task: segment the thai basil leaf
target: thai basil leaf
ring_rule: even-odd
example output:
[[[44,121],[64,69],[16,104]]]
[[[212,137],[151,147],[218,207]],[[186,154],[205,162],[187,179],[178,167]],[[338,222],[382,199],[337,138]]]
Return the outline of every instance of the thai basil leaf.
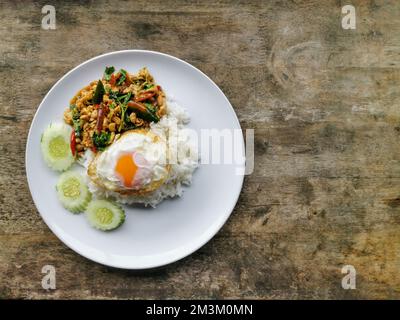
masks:
[[[80,113],[76,105],[72,104],[71,103],[70,108],[72,116],[73,127],[75,132],[76,137],[80,137],[81,135],[81,128],[82,124],[80,118]]]
[[[104,79],[107,81],[109,81],[111,77],[112,73],[113,74],[115,70],[116,69],[112,66],[108,67],[106,67],[104,73]]]
[[[96,87],[92,100],[94,104],[100,104],[103,100],[103,96],[105,92],[105,90],[103,84],[101,80],[99,80]]]
[[[150,89],[150,88],[154,87],[154,84],[152,84],[146,83],[143,88],[146,90]]]
[[[125,82],[127,76],[127,72],[123,69],[120,69],[119,72],[120,73],[120,77],[118,78],[117,85],[120,85]]]
[[[110,137],[111,134],[108,132],[102,132],[100,133],[94,132],[92,138],[93,143],[97,149],[101,151],[103,150],[107,147]]]

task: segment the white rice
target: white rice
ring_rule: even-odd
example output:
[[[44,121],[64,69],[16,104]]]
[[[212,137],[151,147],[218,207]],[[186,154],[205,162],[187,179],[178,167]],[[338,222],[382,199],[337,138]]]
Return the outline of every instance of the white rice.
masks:
[[[144,196],[121,195],[118,193],[102,189],[94,183],[86,176],[89,189],[96,198],[110,198],[121,204],[134,204],[138,203],[154,207],[166,198],[170,198],[183,195],[183,185],[190,186],[193,173],[198,166],[199,161],[197,145],[197,141],[185,129],[185,125],[189,123],[190,119],[185,109],[179,105],[174,99],[167,97],[167,111],[165,116],[157,123],[151,124],[151,131],[160,136],[175,137],[167,140],[171,150],[176,150],[178,155],[176,161],[170,162],[171,166],[169,178],[160,188],[153,192]],[[87,169],[93,157],[93,154],[89,149],[79,163]]]

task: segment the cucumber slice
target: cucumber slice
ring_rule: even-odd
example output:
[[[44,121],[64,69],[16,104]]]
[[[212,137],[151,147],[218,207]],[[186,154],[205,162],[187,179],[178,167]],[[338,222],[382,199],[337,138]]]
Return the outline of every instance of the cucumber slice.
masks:
[[[72,128],[66,124],[60,123],[55,123],[49,125],[45,130],[42,136],[41,141],[41,146],[43,157],[48,166],[54,170],[59,171],[64,171],[68,169],[72,164],[75,160],[70,147],[70,137],[72,132]]]
[[[107,231],[115,229],[122,225],[125,220],[125,213],[123,209],[118,205],[112,202],[105,200],[92,200],[89,204],[86,210],[86,216],[90,224],[94,227],[100,230]]]
[[[91,194],[88,189],[83,178],[79,173],[72,171],[67,171],[60,175],[58,182],[56,186],[58,197],[63,206],[71,212],[76,213],[83,212],[86,208],[91,199]]]

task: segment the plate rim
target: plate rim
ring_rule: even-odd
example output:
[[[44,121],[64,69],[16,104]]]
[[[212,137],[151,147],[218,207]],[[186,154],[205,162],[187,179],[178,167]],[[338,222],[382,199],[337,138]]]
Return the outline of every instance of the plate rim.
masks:
[[[38,206],[32,194],[32,183],[28,173],[28,150],[32,137],[33,125],[44,102],[51,93],[67,76],[88,63],[106,56],[114,55],[124,53],[144,53],[162,56],[166,57],[184,64],[188,67],[194,70],[207,79],[219,92],[227,102],[238,127],[243,132],[237,115],[229,100],[220,88],[212,79],[199,69],[191,64],[183,60],[172,55],[152,50],[134,49],[113,51],[101,54],[86,60],[71,69],[55,82],[45,95],[36,110],[31,122],[25,146],[25,171],[30,194],[37,211],[47,226],[58,239],[66,246],[83,257],[98,264],[115,268],[129,270],[143,270],[156,268],[166,266],[185,258],[197,251],[215,237],[225,224],[231,215],[236,206],[242,190],[244,181],[244,174],[240,175],[241,179],[237,193],[234,198],[233,205],[228,211],[226,215],[219,224],[214,227],[206,236],[202,235],[197,241],[191,242],[195,245],[191,245],[184,251],[179,250],[181,247],[175,249],[178,253],[173,253],[173,258],[166,261],[149,263],[147,265],[139,266],[131,264],[121,264],[114,261],[104,261],[94,255],[92,256],[73,246],[64,236],[55,230],[57,226],[52,226],[38,208]],[[241,135],[241,146],[245,151],[245,145],[243,135]],[[245,169],[245,161],[239,165]]]

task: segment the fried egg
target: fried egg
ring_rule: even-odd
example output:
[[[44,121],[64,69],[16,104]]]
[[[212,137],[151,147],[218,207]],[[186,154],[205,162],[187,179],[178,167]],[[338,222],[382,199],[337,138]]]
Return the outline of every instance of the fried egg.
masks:
[[[139,195],[151,192],[159,188],[168,177],[170,167],[167,163],[167,145],[165,140],[148,130],[141,129],[126,131],[122,136],[104,151],[97,154],[88,167],[88,176],[96,185],[107,190],[117,192],[121,194],[135,194]]]

